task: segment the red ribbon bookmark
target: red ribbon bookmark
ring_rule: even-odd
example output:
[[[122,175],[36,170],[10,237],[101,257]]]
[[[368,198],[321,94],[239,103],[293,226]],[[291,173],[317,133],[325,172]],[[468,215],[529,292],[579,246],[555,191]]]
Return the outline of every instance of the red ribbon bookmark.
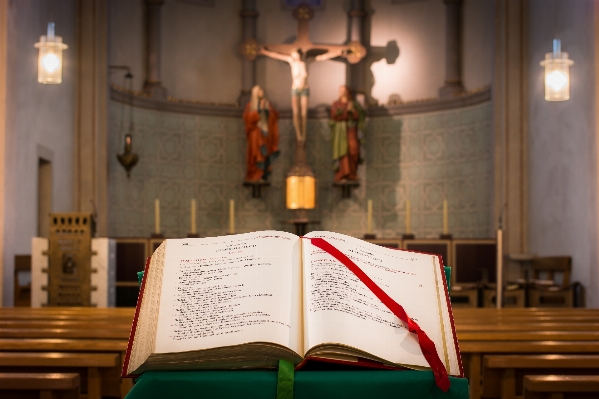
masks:
[[[434,344],[423,330],[413,320],[409,318],[403,307],[393,300],[350,259],[335,247],[321,238],[308,238],[313,245],[323,250],[331,255],[343,264],[357,276],[375,295],[385,306],[403,322],[407,324],[409,332],[416,334],[419,345],[425,358],[432,369],[435,379],[436,385],[445,392],[450,388],[450,381],[446,370],[438,355]]]

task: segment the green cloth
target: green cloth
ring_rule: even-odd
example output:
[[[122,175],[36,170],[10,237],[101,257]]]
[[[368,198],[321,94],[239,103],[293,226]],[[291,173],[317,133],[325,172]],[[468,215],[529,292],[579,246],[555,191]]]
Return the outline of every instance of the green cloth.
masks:
[[[287,361],[280,359],[279,361],[279,365],[277,381],[277,392],[276,399],[293,399],[294,379],[294,368],[293,364]]]
[[[450,377],[451,386],[448,392],[442,392],[435,384],[432,372],[417,371],[369,370],[367,371],[299,371],[295,373],[295,383],[293,391],[294,399],[332,399],[337,398],[352,399],[356,398],[399,399],[418,399],[427,398],[442,399],[447,398],[468,399],[468,383],[466,379]],[[277,371],[186,371],[184,372],[147,372],[142,375],[125,399],[181,398],[208,399],[214,398],[223,399],[254,399],[262,398],[275,399],[277,394]]]
[[[333,154],[333,160],[338,160],[347,155],[349,146],[348,143],[348,136],[347,132],[348,124],[351,126],[357,126],[358,131],[364,130],[363,129],[365,117],[365,112],[364,110],[357,101],[353,101],[354,107],[358,112],[358,121],[354,120],[353,117],[348,120],[341,121],[329,120],[329,124],[331,128],[331,139]],[[344,110],[337,108],[333,104],[333,112],[337,112],[338,116],[342,114]]]
[[[341,121],[337,122],[335,121],[330,121],[331,131],[331,139],[333,154],[333,160],[338,160],[347,154],[348,150],[347,129],[347,121]]]

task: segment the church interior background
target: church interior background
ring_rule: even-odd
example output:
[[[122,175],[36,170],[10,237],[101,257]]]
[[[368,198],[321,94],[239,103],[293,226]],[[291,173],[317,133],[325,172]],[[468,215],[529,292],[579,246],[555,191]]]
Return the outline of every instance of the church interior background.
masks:
[[[586,287],[586,307],[599,307],[598,167],[599,45],[599,2],[588,0],[310,0],[314,15],[308,26],[312,43],[345,44],[357,39],[366,49],[366,56],[356,65],[339,58],[309,65],[309,106],[306,149],[308,162],[317,178],[317,207],[307,212],[311,230],[329,230],[362,238],[367,231],[367,203],[372,200],[372,233],[379,239],[392,239],[412,232],[417,239],[437,239],[443,228],[445,202],[449,235],[461,239],[494,239],[502,218],[505,254],[571,255],[573,279]],[[230,203],[234,201],[235,233],[272,229],[293,232],[294,211],[285,208],[285,176],[293,164],[295,140],[289,92],[292,83],[288,64],[265,57],[247,58],[241,54],[242,43],[292,43],[297,37],[297,24],[292,12],[299,0],[0,0],[0,249],[2,306],[13,306],[15,283],[15,255],[31,254],[31,237],[48,235],[45,216],[50,212],[88,212],[97,214],[97,236],[123,239],[148,238],[155,232],[155,203],[160,200],[160,233],[171,239],[190,234],[191,200],[196,200],[197,233],[203,237],[229,233]],[[342,84],[356,90],[367,113],[358,185],[346,199],[333,183],[329,109]],[[268,185],[257,199],[244,184],[246,143],[242,114],[252,86],[259,84],[279,113],[280,155],[273,163]],[[559,102],[545,101],[542,61],[557,36],[575,64],[570,68],[570,100]],[[33,46],[45,32],[50,21],[65,44],[61,84],[47,85],[37,83],[37,50]],[[116,157],[123,151],[128,133],[139,160],[128,176]]]

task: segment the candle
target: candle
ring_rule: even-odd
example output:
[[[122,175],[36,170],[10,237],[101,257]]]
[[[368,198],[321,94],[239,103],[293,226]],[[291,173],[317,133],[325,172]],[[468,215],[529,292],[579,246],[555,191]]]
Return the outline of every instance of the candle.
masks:
[[[155,199],[155,232],[156,234],[160,234],[160,203],[159,199]]]
[[[372,200],[369,199],[367,202],[367,232],[368,234],[372,234]]]
[[[501,228],[497,230],[497,256],[496,260],[497,264],[496,273],[496,308],[500,309],[502,307],[503,295],[503,236]]]
[[[406,234],[411,234],[411,224],[410,205],[410,200],[406,201]]]
[[[191,234],[196,234],[196,203],[195,199],[191,199]]]
[[[231,199],[229,205],[229,233],[234,235],[235,231],[235,222],[234,218],[235,208],[235,203],[233,199]]]
[[[443,234],[447,235],[448,233],[448,203],[446,199],[443,202]]]

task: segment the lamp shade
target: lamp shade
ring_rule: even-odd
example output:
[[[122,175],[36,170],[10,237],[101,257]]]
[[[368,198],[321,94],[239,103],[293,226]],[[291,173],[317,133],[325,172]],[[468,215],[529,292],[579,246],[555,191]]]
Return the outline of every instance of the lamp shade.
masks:
[[[286,205],[287,209],[314,209],[316,204],[316,180],[314,176],[306,175],[289,175],[286,179]]]
[[[62,43],[62,37],[54,35],[54,23],[50,22],[48,25],[48,31],[46,36],[42,35],[39,42],[34,45],[35,47],[39,49],[38,64],[38,82],[45,84],[60,84],[62,81],[62,66],[63,62],[62,57],[62,52],[69,47]]]
[[[564,52],[561,52],[561,44],[558,39],[554,39],[553,44],[553,52],[547,53],[546,52],[545,59],[539,64],[545,68],[545,100],[550,101],[564,101],[569,99],[570,95],[570,89],[569,68],[574,62],[568,58],[568,53]]]

